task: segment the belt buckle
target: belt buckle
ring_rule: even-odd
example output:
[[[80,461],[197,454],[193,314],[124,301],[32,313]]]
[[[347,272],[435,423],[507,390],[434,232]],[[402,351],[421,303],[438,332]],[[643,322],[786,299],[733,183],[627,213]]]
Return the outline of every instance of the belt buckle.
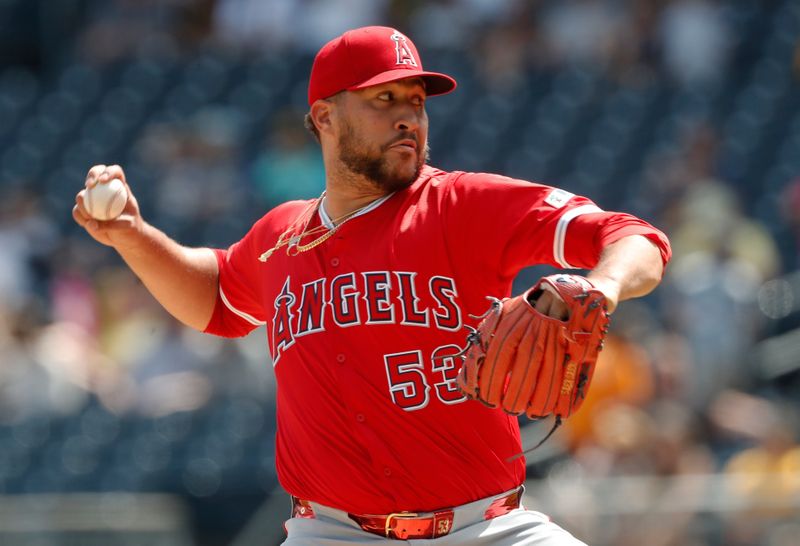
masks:
[[[394,518],[413,518],[418,517],[418,513],[404,512],[400,512],[398,513],[391,513],[386,516],[385,527],[385,537],[388,538],[391,531],[390,527],[391,525],[391,520]]]

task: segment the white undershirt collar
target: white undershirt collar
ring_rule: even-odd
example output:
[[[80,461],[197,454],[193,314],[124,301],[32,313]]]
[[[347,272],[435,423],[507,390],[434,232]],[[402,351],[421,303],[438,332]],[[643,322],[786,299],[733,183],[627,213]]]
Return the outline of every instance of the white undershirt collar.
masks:
[[[348,218],[349,220],[367,213],[375,209],[391,197],[395,193],[392,192],[375,200]],[[335,227],[329,215],[325,209],[324,197],[318,209],[319,214],[322,225],[328,229],[332,229]]]

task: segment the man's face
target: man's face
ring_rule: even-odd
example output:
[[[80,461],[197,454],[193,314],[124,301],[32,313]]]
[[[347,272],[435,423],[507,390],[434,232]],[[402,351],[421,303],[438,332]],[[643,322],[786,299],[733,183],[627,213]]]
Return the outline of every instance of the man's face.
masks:
[[[405,188],[415,181],[428,158],[427,136],[428,132],[428,120],[424,105],[426,96],[422,80],[418,78],[410,78],[355,91],[343,93],[339,98],[339,114],[337,118],[338,156],[343,166],[355,174],[362,175],[377,186],[388,192]]]

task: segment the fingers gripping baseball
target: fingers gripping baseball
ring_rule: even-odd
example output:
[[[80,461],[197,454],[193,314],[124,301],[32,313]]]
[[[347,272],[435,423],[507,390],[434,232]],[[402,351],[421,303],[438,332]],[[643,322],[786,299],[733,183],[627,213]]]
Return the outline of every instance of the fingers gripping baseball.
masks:
[[[553,414],[564,418],[575,412],[585,396],[608,323],[604,296],[582,277],[571,275],[556,275],[543,279],[534,287],[521,296],[504,300],[493,306],[489,314],[469,338],[469,345],[458,380],[458,385],[466,395],[491,407],[500,407],[508,413],[525,414],[534,419]]]
[[[73,219],[94,238],[105,245],[113,246],[120,243],[141,225],[141,219],[138,204],[127,183],[124,171],[119,165],[108,166],[101,164],[94,166],[88,171],[83,188],[77,193],[72,213]]]

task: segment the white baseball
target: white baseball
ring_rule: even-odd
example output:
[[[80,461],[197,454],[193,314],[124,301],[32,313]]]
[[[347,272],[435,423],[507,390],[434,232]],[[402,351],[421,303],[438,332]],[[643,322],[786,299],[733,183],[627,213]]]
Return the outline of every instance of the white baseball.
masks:
[[[112,220],[121,214],[127,202],[128,195],[125,186],[120,179],[115,178],[106,183],[99,183],[94,186],[85,190],[83,200],[86,211],[94,218],[101,221]]]

